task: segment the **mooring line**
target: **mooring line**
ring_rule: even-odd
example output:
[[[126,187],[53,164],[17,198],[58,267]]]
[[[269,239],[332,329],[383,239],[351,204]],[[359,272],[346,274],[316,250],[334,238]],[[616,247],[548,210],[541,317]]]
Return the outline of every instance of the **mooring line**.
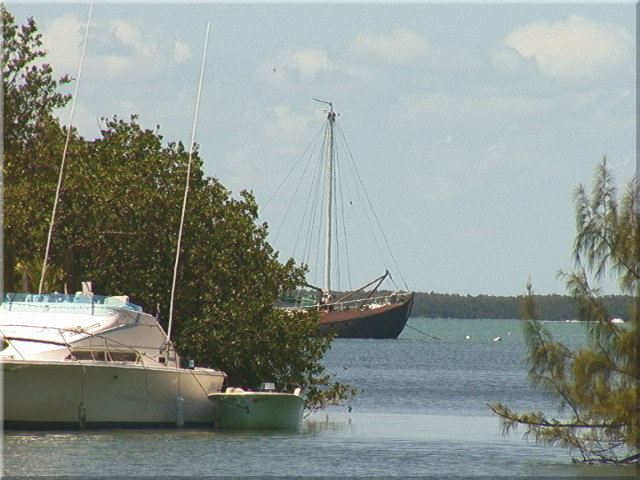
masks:
[[[422,331],[419,329],[412,326],[407,323],[405,326],[410,328],[424,335],[433,339],[439,340],[443,340],[442,338],[428,334],[427,333]]]

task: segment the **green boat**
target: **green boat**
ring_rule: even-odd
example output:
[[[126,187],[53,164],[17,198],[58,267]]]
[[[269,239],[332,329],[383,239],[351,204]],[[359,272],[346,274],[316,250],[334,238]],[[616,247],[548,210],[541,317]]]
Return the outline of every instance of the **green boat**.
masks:
[[[301,425],[304,406],[304,401],[302,397],[300,388],[296,388],[293,393],[277,392],[273,383],[263,383],[258,391],[246,391],[237,387],[227,388],[225,392],[208,394],[209,400],[213,402],[215,407],[214,420],[214,427],[224,429],[272,429],[295,430]]]

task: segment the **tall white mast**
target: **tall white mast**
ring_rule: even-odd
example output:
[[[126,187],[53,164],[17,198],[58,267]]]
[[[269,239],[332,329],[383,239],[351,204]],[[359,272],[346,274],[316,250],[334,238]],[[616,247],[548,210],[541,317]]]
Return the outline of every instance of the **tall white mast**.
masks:
[[[331,279],[330,275],[331,267],[332,222],[333,200],[333,182],[334,160],[334,126],[336,114],[333,109],[332,103],[325,101],[314,99],[330,106],[327,116],[329,124],[329,128],[328,133],[329,137],[328,142],[328,148],[326,152],[326,169],[325,174],[326,178],[325,193],[325,259],[323,289],[323,302],[327,303],[330,299]]]
[[[38,294],[42,293],[43,289],[53,231],[55,223],[57,208],[65,170],[66,159],[70,140],[76,103],[86,48],[88,38],[89,28],[91,21],[93,3],[90,3],[83,44],[74,91],[67,129],[67,133],[63,151],[55,197],[51,216],[43,263],[38,290]]]
[[[171,291],[168,327],[167,332],[167,347],[170,342],[172,328],[174,307],[174,302],[182,237],[188,196],[192,162],[192,158],[194,149],[197,121],[199,109],[207,52],[207,48],[209,39],[210,23],[207,23],[203,51],[202,56],[200,73],[192,126],[192,131],[184,193],[178,235]]]

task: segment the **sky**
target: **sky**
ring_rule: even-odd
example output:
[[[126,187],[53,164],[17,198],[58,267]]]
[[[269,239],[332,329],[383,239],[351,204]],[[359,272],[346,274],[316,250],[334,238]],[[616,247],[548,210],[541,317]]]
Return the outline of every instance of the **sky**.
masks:
[[[94,3],[72,124],[87,140],[98,137],[103,118],[139,116],[141,126],[158,129],[166,141],[190,143],[207,21],[211,25],[195,134],[205,171],[237,195],[242,189],[252,191],[261,207],[259,220],[269,223],[273,245],[286,258],[299,255],[295,244],[301,221],[284,226],[297,184],[288,174],[301,161],[324,123],[326,106],[312,99],[331,100],[367,196],[348,200],[372,205],[385,249],[373,245],[365,223],[347,221],[365,240],[349,246],[349,279],[355,288],[389,269],[400,288],[405,281],[410,290],[469,295],[520,295],[530,279],[537,294],[566,293],[557,270],[572,270],[571,250],[575,233],[573,191],[580,184],[591,185],[595,166],[605,157],[622,187],[636,172],[636,6],[629,3],[385,3],[191,3],[125,3]],[[89,6],[84,3],[44,3],[6,2],[19,23],[32,16],[39,26],[55,74],[77,76]],[[58,113],[63,124],[69,123],[71,105]],[[379,262],[387,246],[392,255]],[[607,291],[615,294],[615,284],[607,283]]]

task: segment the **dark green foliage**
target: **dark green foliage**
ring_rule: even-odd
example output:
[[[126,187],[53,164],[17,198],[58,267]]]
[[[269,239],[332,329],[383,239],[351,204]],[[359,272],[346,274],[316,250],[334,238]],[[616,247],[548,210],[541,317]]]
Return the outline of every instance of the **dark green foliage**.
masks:
[[[57,93],[57,87],[71,81],[66,75],[57,80],[53,78],[51,68],[47,63],[38,64],[46,55],[42,48],[41,36],[33,19],[28,19],[25,25],[18,25],[3,3],[0,7],[2,18],[3,127],[4,223],[4,284],[9,290],[33,277],[36,287],[39,280],[39,266],[42,262],[50,212],[40,207],[45,204],[53,205],[59,160],[61,158],[65,135],[53,115],[54,110],[67,104],[71,97]],[[17,263],[21,263],[19,276],[14,275]]]
[[[579,452],[583,460],[616,463],[640,463],[640,360],[638,353],[640,338],[640,214],[638,208],[639,188],[636,180],[630,183],[620,203],[617,199],[614,180],[604,160],[599,166],[590,197],[582,185],[576,192],[577,234],[574,248],[576,264],[575,272],[563,273],[568,288],[579,307],[579,319],[588,320],[589,344],[577,350],[571,350],[555,340],[539,321],[540,317],[531,287],[524,301],[525,333],[528,346],[529,378],[531,382],[556,396],[569,419],[562,421],[550,418],[541,412],[518,414],[501,404],[493,404],[489,407],[501,417],[506,431],[519,425],[525,425],[528,433],[540,442],[559,445]],[[600,289],[596,286],[606,273],[613,275],[619,280],[620,290],[633,298],[627,317],[629,321],[623,325],[611,322],[612,315],[602,299]]]
[[[33,18],[27,19],[27,23],[21,26],[17,25],[14,18],[8,11],[3,3],[0,7],[2,18],[3,50],[2,48],[4,119],[4,152],[14,152],[22,148],[26,148],[34,135],[38,135],[43,124],[52,121],[52,111],[67,104],[71,97],[57,92],[58,86],[71,82],[67,75],[57,80],[53,79],[51,66],[45,63],[38,66],[39,61],[47,55],[42,49],[42,41]]]
[[[444,294],[431,292],[427,293],[416,292],[411,317],[446,318],[512,319],[520,317],[520,309],[523,297],[507,296]],[[534,295],[534,299],[538,307],[540,320],[569,320],[578,318],[578,304],[572,296],[555,295]],[[607,295],[600,298],[613,317],[627,319],[633,298],[629,295]]]
[[[250,192],[241,192],[236,198],[215,179],[204,177],[201,157],[194,151],[177,283],[172,336],[181,352],[201,364],[225,370],[230,385],[255,388],[263,381],[275,381],[278,388],[304,387],[312,408],[347,399],[350,393],[349,387],[333,382],[319,361],[330,346],[330,338],[310,336],[317,330],[317,316],[289,313],[272,306],[278,292],[304,284],[305,270],[290,260],[281,263],[277,254],[267,242],[267,224],[257,224],[258,207]],[[48,264],[50,276],[45,289],[76,291],[83,280],[92,280],[96,294],[126,295],[149,312],[161,311],[166,328],[179,222],[189,155],[182,143],[165,144],[159,132],[140,127],[134,114],[130,120],[104,119],[100,138],[89,142],[72,134]],[[45,53],[33,50],[41,44],[33,20],[20,29],[2,6],[6,28],[3,73],[9,110],[5,110],[5,136],[9,145],[4,161],[5,188],[5,270],[9,270],[7,289],[33,288],[39,277],[65,137],[65,133],[51,114],[69,99],[54,92],[57,86],[48,67],[31,68],[28,64]]]

